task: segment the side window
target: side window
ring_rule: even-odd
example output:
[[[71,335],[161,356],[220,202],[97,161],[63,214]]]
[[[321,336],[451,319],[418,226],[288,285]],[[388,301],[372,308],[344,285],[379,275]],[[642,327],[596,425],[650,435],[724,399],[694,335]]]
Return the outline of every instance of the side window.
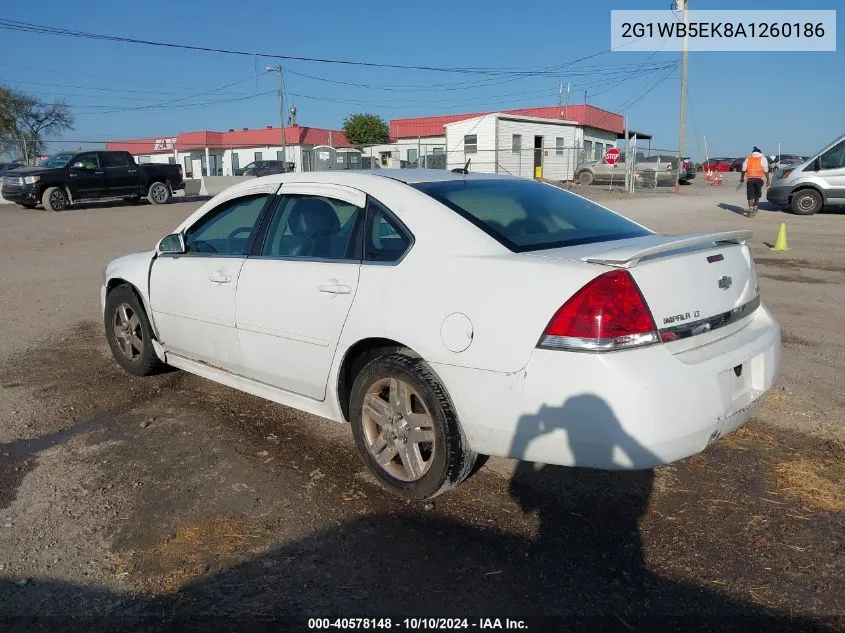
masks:
[[[104,168],[115,167],[125,167],[129,165],[128,160],[125,154],[118,152],[106,153],[101,154],[102,163]]]
[[[96,151],[77,155],[73,161],[74,165],[81,162],[83,165],[83,169],[90,170],[94,170],[99,168],[99,163]]]
[[[235,256],[246,255],[250,237],[269,194],[260,194],[233,199],[225,202],[207,214],[187,231],[185,236],[186,252],[190,254],[205,254]]]
[[[821,170],[845,168],[845,141],[843,141],[823,154],[820,158],[820,168]]]
[[[365,230],[364,251],[364,261],[375,262],[395,262],[402,258],[411,245],[411,240],[405,229],[400,227],[382,204],[370,198],[368,204],[368,216]]]
[[[262,250],[263,256],[314,259],[346,260],[355,258],[355,236],[360,234],[356,229],[361,212],[359,208],[347,202],[328,197],[292,194],[282,196],[273,216]]]

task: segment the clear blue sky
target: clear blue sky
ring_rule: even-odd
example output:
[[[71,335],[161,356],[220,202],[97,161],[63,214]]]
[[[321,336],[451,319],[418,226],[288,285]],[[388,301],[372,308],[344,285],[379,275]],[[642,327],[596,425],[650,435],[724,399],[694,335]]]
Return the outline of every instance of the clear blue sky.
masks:
[[[426,3],[229,1],[209,0],[202,2],[89,2],[85,4],[50,2],[50,10],[33,12],[24,2],[4,6],[4,18],[90,32],[260,52],[431,66],[533,68],[554,66],[610,48],[609,23],[610,9],[665,9],[670,0],[614,0],[594,3],[485,1],[465,2],[430,0]],[[182,131],[278,125],[278,103],[276,95],[250,96],[276,89],[276,74],[264,74],[212,94],[196,95],[252,76],[277,60],[231,56],[0,30],[0,83],[29,91],[46,100],[64,99],[73,106],[77,127],[65,139],[98,140],[174,135]],[[376,112],[386,118],[557,104],[559,81],[572,82],[571,103],[588,102],[613,111],[641,97],[625,111],[632,127],[654,133],[654,147],[675,148],[678,140],[679,70],[642,96],[664,72],[632,77],[613,87],[623,76],[607,74],[614,65],[675,62],[681,54],[610,52],[553,76],[512,79],[492,85],[466,86],[471,82],[490,83],[484,76],[334,66],[296,61],[286,62],[286,89],[297,106],[299,124],[338,128],[349,112]],[[781,140],[784,153],[809,153],[845,130],[845,84],[842,80],[845,57],[840,37],[835,53],[692,53],[689,62],[688,154],[699,158],[705,134],[711,155],[742,155],[755,144],[772,154]],[[693,9],[795,9],[798,4],[784,0],[690,0]],[[404,88],[384,91],[304,78],[298,72],[338,81]],[[807,9],[841,9],[841,0],[812,0]],[[208,102],[247,97],[226,103]]]

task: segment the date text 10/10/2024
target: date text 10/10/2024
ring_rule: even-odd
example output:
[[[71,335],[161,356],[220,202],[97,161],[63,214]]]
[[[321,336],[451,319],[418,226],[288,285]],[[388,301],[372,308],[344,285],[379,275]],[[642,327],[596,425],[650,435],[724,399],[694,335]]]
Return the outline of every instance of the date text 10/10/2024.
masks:
[[[482,630],[528,630],[525,620],[505,618],[415,618],[394,619],[390,618],[310,618],[308,622],[308,628],[314,630],[345,629],[420,630],[442,630],[446,629],[467,630],[475,629]]]

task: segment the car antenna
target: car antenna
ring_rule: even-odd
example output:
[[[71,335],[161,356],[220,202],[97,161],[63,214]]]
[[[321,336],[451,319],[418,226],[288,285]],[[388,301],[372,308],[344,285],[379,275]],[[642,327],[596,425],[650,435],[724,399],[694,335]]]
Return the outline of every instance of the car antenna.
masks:
[[[471,158],[469,158],[463,168],[457,168],[450,170],[454,173],[458,173],[463,174],[465,175],[469,173],[469,167],[471,162]]]

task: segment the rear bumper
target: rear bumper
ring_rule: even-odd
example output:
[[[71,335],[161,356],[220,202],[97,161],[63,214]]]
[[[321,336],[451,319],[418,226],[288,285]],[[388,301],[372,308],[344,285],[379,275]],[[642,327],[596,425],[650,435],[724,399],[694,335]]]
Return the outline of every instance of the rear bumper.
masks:
[[[719,438],[745,423],[761,404],[764,393],[772,387],[778,375],[781,351],[779,327],[765,307],[759,308],[740,331],[689,352],[672,354],[667,344],[607,354],[593,354],[537,349],[524,369],[512,375],[433,364],[452,397],[471,447],[479,453],[553,464],[608,469],[641,469],[669,463],[699,452]]]

